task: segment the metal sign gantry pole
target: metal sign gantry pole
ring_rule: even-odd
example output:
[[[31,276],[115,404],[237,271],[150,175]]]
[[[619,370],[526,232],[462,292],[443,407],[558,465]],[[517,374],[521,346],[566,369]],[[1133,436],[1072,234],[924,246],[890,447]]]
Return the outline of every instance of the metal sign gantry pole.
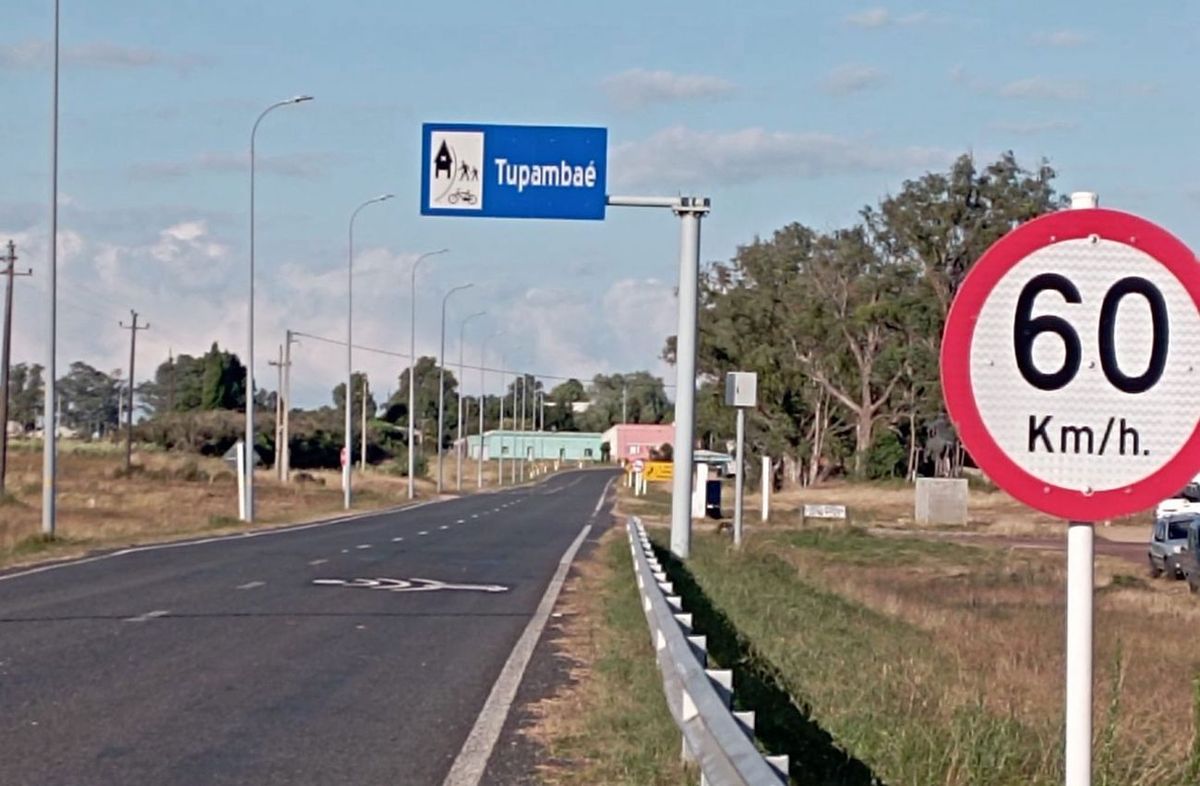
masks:
[[[670,208],[681,220],[678,292],[678,324],[676,336],[676,372],[675,423],[670,550],[677,558],[686,559],[690,556],[691,526],[691,505],[693,470],[694,416],[697,336],[697,310],[701,219],[710,212],[710,199],[706,197],[662,197],[608,196],[606,202],[610,206]]]

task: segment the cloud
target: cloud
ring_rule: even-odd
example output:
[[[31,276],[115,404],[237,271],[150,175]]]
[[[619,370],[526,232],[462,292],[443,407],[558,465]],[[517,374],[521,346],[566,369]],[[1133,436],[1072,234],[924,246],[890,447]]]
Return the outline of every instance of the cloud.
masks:
[[[734,83],[719,77],[696,74],[682,74],[664,70],[633,69],[605,78],[600,84],[612,101],[620,107],[626,109],[634,109],[646,106],[692,100],[709,100],[723,98],[735,90]]]
[[[979,94],[1012,99],[1062,101],[1077,101],[1086,99],[1089,95],[1088,84],[1082,80],[1040,75],[1015,80],[1000,84],[993,83],[972,74],[960,63],[949,70],[949,77],[952,82]]]
[[[894,26],[908,26],[918,24],[928,20],[929,16],[927,12],[921,11],[897,16],[891,13],[886,7],[878,6],[853,13],[845,17],[846,24],[856,27],[868,29],[879,29]]]
[[[998,121],[990,125],[995,130],[1006,133],[1025,136],[1074,130],[1078,125],[1077,121],[1063,120],[1046,120],[1042,121]]]
[[[996,91],[997,95],[1007,98],[1067,101],[1080,100],[1087,97],[1087,87],[1083,81],[1043,76],[1035,76],[1009,82],[998,87]]]
[[[919,167],[940,166],[953,158],[948,152],[933,148],[888,148],[872,140],[819,133],[798,133],[749,128],[728,132],[705,132],[674,126],[658,132],[644,140],[617,145],[613,150],[611,168],[614,182],[622,186],[649,185],[666,188],[738,184],[770,179],[808,179],[859,172],[901,171]]]
[[[190,159],[175,161],[145,162],[134,164],[130,170],[131,176],[142,180],[165,180],[206,173],[248,173],[249,162],[247,153],[207,152]],[[256,171],[289,177],[310,179],[324,176],[337,158],[334,154],[314,152],[269,156],[256,156]]]
[[[886,81],[886,75],[879,69],[872,66],[857,64],[847,64],[832,69],[821,82],[821,88],[826,93],[839,96],[864,91],[882,86]]]
[[[1032,43],[1041,46],[1056,48],[1071,48],[1083,45],[1091,40],[1091,35],[1080,30],[1063,30],[1035,33],[1031,38]]]
[[[93,42],[63,47],[60,51],[60,60],[63,65],[89,68],[118,70],[127,69],[163,68],[184,72],[211,62],[208,57],[196,55],[176,55],[152,49],[126,46],[110,42]],[[27,40],[0,47],[0,70],[40,69],[49,67],[52,55],[51,44],[43,40]]]

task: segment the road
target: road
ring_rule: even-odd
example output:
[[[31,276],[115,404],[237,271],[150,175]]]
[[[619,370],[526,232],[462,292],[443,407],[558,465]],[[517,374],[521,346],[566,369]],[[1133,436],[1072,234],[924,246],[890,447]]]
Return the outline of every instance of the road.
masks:
[[[442,784],[515,647],[567,553],[592,522],[591,538],[608,515],[600,500],[612,473],[583,471],[557,475],[535,486],[474,496],[324,525],[147,549],[31,572],[0,573],[0,784]],[[466,586],[429,588],[413,578]]]

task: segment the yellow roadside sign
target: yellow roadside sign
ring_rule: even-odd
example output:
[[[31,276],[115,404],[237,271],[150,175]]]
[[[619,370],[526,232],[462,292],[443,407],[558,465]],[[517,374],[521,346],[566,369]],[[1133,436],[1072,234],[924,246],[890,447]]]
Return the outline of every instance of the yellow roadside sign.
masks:
[[[644,466],[644,475],[647,481],[653,482],[658,481],[671,481],[673,478],[673,463],[666,461],[647,461]]]

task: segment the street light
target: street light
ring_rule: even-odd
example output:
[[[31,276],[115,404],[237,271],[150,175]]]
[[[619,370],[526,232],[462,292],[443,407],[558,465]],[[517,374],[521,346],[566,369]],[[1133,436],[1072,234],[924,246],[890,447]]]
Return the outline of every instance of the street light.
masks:
[[[348,239],[348,290],[347,333],[347,367],[345,403],[345,434],[343,450],[344,463],[342,475],[344,506],[346,510],[350,510],[352,493],[351,486],[351,460],[353,443],[352,432],[352,375],[353,371],[352,356],[353,273],[354,245],[354,223],[359,212],[369,205],[382,202],[392,198],[393,194],[388,193],[365,201],[353,211],[349,220]],[[365,432],[361,437],[365,444],[366,436]],[[364,395],[364,409],[366,403]]]
[[[494,333],[484,339],[481,346],[480,365],[480,403],[479,424],[480,444],[477,468],[477,488],[482,490],[483,482],[484,440],[484,407],[486,398],[485,391],[485,372],[487,344],[492,339],[503,335],[504,331],[502,330]],[[503,411],[503,398],[501,398],[501,415]]]
[[[59,108],[60,60],[60,2],[54,1],[52,80],[52,108],[50,150],[50,188],[48,253],[47,362],[45,372],[42,431],[43,435],[42,507],[41,516],[43,537],[54,538],[56,531],[57,456],[56,451],[56,413],[57,260]],[[0,427],[7,429],[6,421]]]
[[[456,451],[456,491],[462,493],[462,467],[463,451],[461,444],[463,437],[464,408],[463,403],[463,396],[461,390],[458,397],[457,440],[460,446]],[[463,385],[465,376],[464,357],[465,326],[473,319],[485,315],[486,311],[481,311],[472,314],[463,319],[460,324],[460,333],[459,384]],[[480,441],[482,454],[482,390],[479,404],[481,411],[481,422]]]
[[[445,360],[445,333],[446,309],[448,300],[454,293],[473,287],[472,282],[452,288],[443,296],[441,314],[441,331],[439,357],[439,386],[438,409],[437,444],[437,494],[441,494],[443,486],[443,453],[442,449],[444,422],[444,392]]]
[[[312,96],[301,95],[274,103],[263,110],[254,123],[250,137],[250,247],[248,319],[247,336],[246,388],[245,443],[243,451],[245,460],[245,479],[243,521],[253,522],[253,462],[254,428],[253,418],[254,410],[254,305],[255,263],[255,145],[257,128],[265,116],[276,108],[312,100]]]
[[[410,501],[415,498],[414,478],[415,464],[414,456],[415,446],[414,438],[415,418],[415,367],[416,363],[415,344],[415,329],[416,275],[419,264],[427,257],[447,253],[449,249],[442,249],[420,255],[414,262],[411,271],[410,296],[410,354],[408,418],[408,453],[407,496]]]

